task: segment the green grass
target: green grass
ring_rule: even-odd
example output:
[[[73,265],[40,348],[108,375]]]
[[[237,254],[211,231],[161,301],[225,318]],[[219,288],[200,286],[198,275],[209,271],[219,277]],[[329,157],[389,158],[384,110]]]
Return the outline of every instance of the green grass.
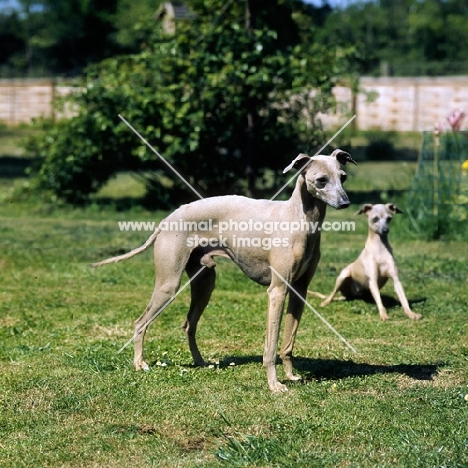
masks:
[[[395,149],[419,151],[422,141],[422,137],[420,132],[405,132],[383,131],[375,131],[371,130],[365,131],[358,131],[346,129],[339,138],[338,143],[349,141],[350,144],[354,147],[366,147],[371,141],[380,140],[391,142]]]
[[[362,191],[366,192],[375,191],[405,191],[409,188],[416,169],[416,163],[412,162],[399,161],[391,162],[365,162],[358,162],[358,166],[349,166],[345,168],[348,175],[348,179],[346,183],[346,190],[351,191]]]
[[[304,377],[303,383],[287,383],[290,392],[276,396],[268,390],[262,358],[267,297],[265,289],[248,280],[233,263],[219,259],[217,287],[201,320],[198,335],[200,349],[212,367],[194,368],[181,326],[189,305],[188,289],[150,326],[145,350],[151,369],[146,373],[132,370],[132,345],[117,353],[132,336],[133,322],[143,310],[152,292],[154,276],[151,251],[123,263],[92,270],[86,265],[141,244],[149,233],[118,231],[118,220],[158,220],[164,215],[139,208],[123,211],[96,204],[80,209],[42,204],[36,200],[11,198],[6,178],[0,180],[0,232],[2,247],[0,258],[0,449],[2,467],[101,467],[194,467],[251,466],[270,467],[400,467],[468,467],[468,402],[463,398],[468,393],[467,242],[425,242],[405,236],[404,215],[396,220],[391,239],[405,289],[414,311],[424,314],[424,320],[417,322],[407,320],[389,283],[382,291],[392,321],[381,323],[375,305],[361,301],[334,303],[322,310],[316,298],[309,301],[357,350],[355,355],[309,310],[305,310],[295,348],[297,371]],[[339,269],[357,257],[366,237],[365,217],[353,216],[359,205],[344,211],[328,210],[327,221],[355,220],[356,232],[324,232],[322,258],[311,289],[330,292]],[[370,191],[377,189],[405,190],[406,166],[365,163],[350,171],[348,190]],[[128,180],[122,175],[105,188],[115,194]],[[283,370],[278,366],[279,379],[284,381]]]
[[[21,145],[22,141],[36,131],[27,126],[15,127],[8,127],[0,125],[0,158],[4,156],[20,157],[24,156],[25,152]]]
[[[132,176],[131,173],[119,173],[112,179],[96,194],[95,199],[100,200],[98,199],[107,198],[118,199],[124,197],[140,198],[144,196],[146,190],[144,184],[139,180]]]

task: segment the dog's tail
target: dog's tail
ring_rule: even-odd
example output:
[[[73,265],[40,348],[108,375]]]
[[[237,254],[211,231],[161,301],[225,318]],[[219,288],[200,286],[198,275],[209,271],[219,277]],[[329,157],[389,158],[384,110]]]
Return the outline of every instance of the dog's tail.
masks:
[[[308,294],[321,299],[327,299],[328,296],[318,292],[308,290],[307,292]],[[335,301],[343,301],[347,300],[345,296],[341,295],[339,296],[334,296],[332,300]]]
[[[89,267],[99,267],[106,264],[119,262],[133,257],[144,251],[153,244],[157,237],[161,229],[157,228],[153,233],[147,240],[143,245],[129,252],[122,255],[106,259],[100,262],[90,264]]]
[[[307,293],[315,297],[317,297],[321,299],[326,299],[327,297],[327,296],[321,293],[313,291],[308,290]]]

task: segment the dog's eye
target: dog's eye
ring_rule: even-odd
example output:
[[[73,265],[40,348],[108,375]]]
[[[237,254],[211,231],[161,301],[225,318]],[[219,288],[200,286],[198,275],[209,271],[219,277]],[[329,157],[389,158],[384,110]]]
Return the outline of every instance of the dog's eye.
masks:
[[[340,178],[342,184],[347,180],[347,176],[346,174],[342,174]]]
[[[328,177],[321,177],[317,179],[316,180],[316,184],[319,188],[323,188],[329,181]]]
[[[392,220],[392,217],[387,217],[386,219],[389,224]]]
[[[372,222],[375,223],[379,221],[379,217],[374,217],[373,219],[372,217]]]

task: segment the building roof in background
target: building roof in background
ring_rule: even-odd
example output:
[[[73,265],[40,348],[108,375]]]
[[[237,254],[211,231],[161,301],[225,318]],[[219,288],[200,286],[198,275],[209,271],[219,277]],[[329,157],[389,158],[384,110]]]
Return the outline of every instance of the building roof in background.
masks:
[[[163,25],[164,30],[169,33],[175,33],[175,22],[182,20],[192,20],[195,16],[188,6],[181,2],[163,2],[155,14],[156,19],[161,20]]]

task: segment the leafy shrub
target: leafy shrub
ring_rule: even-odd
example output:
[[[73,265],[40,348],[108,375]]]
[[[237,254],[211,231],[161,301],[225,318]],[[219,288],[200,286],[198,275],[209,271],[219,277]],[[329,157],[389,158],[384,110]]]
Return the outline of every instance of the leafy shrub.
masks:
[[[345,69],[349,52],[315,44],[309,45],[268,25],[270,9],[257,11],[257,28],[249,31],[242,24],[244,6],[233,4],[223,14],[213,19],[212,11],[221,11],[221,1],[212,0],[195,6],[197,14],[191,22],[177,24],[177,33],[169,35],[157,29],[139,54],[109,59],[88,70],[81,86],[81,91],[65,98],[65,106],[74,110],[74,116],[54,124],[49,123],[45,137],[32,140],[28,148],[42,157],[42,163],[34,176],[38,188],[52,191],[56,196],[71,202],[83,202],[118,170],[139,170],[145,178],[148,187],[155,192],[157,201],[176,201],[176,197],[187,197],[189,189],[119,118],[120,113],[181,174],[205,195],[219,194],[242,189],[246,168],[250,165],[253,172],[260,174],[268,168],[278,172],[300,151],[307,151],[319,141],[321,135],[313,117],[331,104],[331,91],[335,76]],[[248,129],[248,114],[253,125]],[[318,91],[312,95],[309,91],[312,87]]]

